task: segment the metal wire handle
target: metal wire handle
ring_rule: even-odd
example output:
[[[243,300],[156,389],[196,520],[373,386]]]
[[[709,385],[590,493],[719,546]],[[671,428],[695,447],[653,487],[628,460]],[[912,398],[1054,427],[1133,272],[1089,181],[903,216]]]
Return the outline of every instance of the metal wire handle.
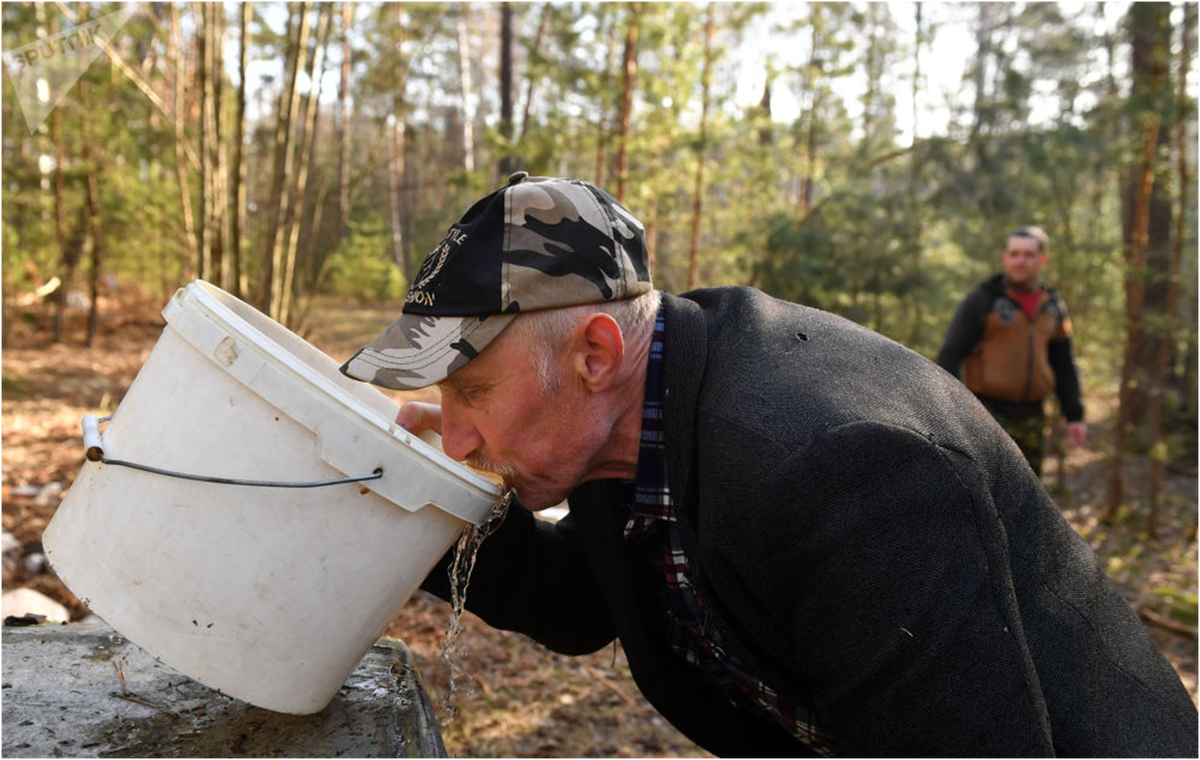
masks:
[[[92,415],[85,415],[82,420],[83,434],[86,458],[90,461],[96,461],[110,465],[127,467],[156,474],[188,480],[240,486],[286,488],[313,488],[380,479],[383,475],[383,468],[377,468],[370,474],[359,476],[304,482],[274,481],[240,479],[184,473],[106,457],[100,444],[99,424],[111,419],[111,415],[99,419]]]

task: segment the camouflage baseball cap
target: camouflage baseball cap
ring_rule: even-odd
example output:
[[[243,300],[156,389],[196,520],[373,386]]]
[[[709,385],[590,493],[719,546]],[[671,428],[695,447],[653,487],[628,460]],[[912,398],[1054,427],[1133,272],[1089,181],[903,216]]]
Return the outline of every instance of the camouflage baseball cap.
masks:
[[[408,292],[400,318],[340,367],[347,376],[392,389],[415,389],[440,382],[480,353],[519,313],[636,297],[652,289],[643,225],[607,193],[581,180],[529,176],[523,171],[512,175],[507,186],[476,202],[425,259]]]

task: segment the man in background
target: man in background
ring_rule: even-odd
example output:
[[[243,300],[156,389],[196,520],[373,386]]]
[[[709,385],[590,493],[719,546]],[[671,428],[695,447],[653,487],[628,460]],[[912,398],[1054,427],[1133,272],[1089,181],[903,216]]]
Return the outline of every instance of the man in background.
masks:
[[[1017,229],[1007,236],[1001,262],[1003,271],[978,284],[959,305],[936,362],[956,377],[963,369],[963,381],[1014,440],[1035,472],[1041,476],[1045,436],[1044,398],[1054,392],[1067,422],[1067,442],[1080,447],[1086,443],[1087,435],[1077,370],[1072,355],[1071,322],[1065,305],[1055,289],[1042,283],[1038,276],[1048,259],[1048,238],[1042,229],[1030,226]]]

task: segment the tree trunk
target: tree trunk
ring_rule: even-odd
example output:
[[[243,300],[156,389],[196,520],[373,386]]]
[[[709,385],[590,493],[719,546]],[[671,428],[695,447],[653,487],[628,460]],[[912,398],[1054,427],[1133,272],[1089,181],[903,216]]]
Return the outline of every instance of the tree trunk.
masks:
[[[771,100],[773,81],[773,73],[768,66],[763,91],[758,107],[763,126],[758,130],[758,142],[761,147],[767,147],[773,145],[775,141],[771,118],[772,114],[772,105]]]
[[[284,275],[281,282],[278,320],[285,325],[289,323],[294,292],[295,273],[301,229],[308,217],[304,212],[306,207],[308,175],[317,135],[317,116],[323,77],[323,67],[332,13],[332,4],[326,3],[320,8],[315,43],[315,50],[308,76],[311,88],[306,100],[306,110],[303,122],[303,131],[297,158],[297,172],[293,196],[293,211],[290,215],[288,236],[284,262]]]
[[[1111,466],[1109,488],[1109,501],[1106,518],[1113,519],[1123,500],[1123,470],[1126,441],[1132,427],[1132,413],[1131,386],[1137,383],[1136,348],[1143,332],[1144,284],[1143,278],[1146,271],[1146,253],[1148,237],[1150,196],[1155,182],[1154,167],[1154,147],[1157,141],[1159,127],[1157,115],[1151,114],[1145,119],[1143,137],[1143,157],[1138,186],[1135,191],[1134,211],[1132,221],[1133,235],[1128,247],[1129,271],[1126,276],[1126,323],[1127,335],[1118,394],[1119,404],[1116,428],[1114,432],[1114,453]]]
[[[269,250],[263,260],[267,270],[264,274],[265,298],[268,315],[278,321],[282,307],[286,244],[284,233],[292,213],[292,197],[295,153],[292,136],[293,128],[299,114],[300,98],[298,88],[299,72],[306,68],[308,43],[310,27],[309,18],[312,2],[303,2],[300,8],[295,38],[289,37],[289,49],[287,60],[288,84],[281,90],[275,141],[274,198],[276,202],[268,239]]]
[[[395,81],[393,91],[393,116],[395,120],[393,131],[391,168],[389,180],[389,192],[392,233],[392,258],[404,273],[406,285],[412,283],[412,274],[406,251],[406,239],[404,232],[403,190],[407,168],[406,157],[406,115],[404,95],[407,76],[407,63],[399,53],[407,32],[401,21],[398,5],[394,30],[397,55],[395,67]],[[460,39],[460,52],[463,56],[464,88],[470,88],[469,68],[469,59],[464,52],[466,41],[465,25],[460,17],[459,35]],[[473,168],[473,147],[464,153]],[[470,117],[466,112],[466,99],[464,95],[464,123],[469,125]],[[468,131],[464,131],[464,142],[468,139]]]
[[[800,175],[799,194],[798,202],[801,220],[805,218],[811,210],[815,202],[815,178],[817,153],[816,136],[817,115],[822,105],[822,100],[817,82],[817,72],[821,66],[821,55],[822,37],[814,24],[811,31],[811,47],[807,82],[811,97],[806,116],[806,125],[803,152],[804,168]]]
[[[907,190],[909,231],[910,275],[913,279],[913,286],[909,288],[910,330],[908,340],[908,346],[919,347],[923,338],[923,303],[925,296],[922,280],[924,267],[922,263],[923,249],[921,241],[922,234],[921,209],[919,194],[919,172],[921,160],[917,150],[918,136],[917,132],[919,111],[917,103],[921,80],[921,54],[923,30],[923,4],[917,1],[915,8],[914,67],[911,92],[912,102],[912,133],[910,143],[909,177]]]
[[[209,79],[212,68],[211,53],[213,46],[209,44],[208,36],[211,31],[210,8],[195,1],[191,7],[197,23],[195,38],[197,49],[197,73],[200,102],[200,223],[198,232],[197,271],[198,279],[210,279],[211,253],[211,232],[213,196],[211,182],[212,172],[212,154],[209,143],[212,129],[209,121],[212,97],[209,87]]]
[[[462,101],[462,125],[463,161],[464,169],[469,173],[473,172],[475,167],[474,158],[475,147],[473,133],[474,109],[471,104],[473,92],[468,31],[464,15],[466,6],[463,6],[457,21],[457,28],[460,74],[460,89]]]
[[[863,97],[863,137],[860,143],[860,158],[864,159],[870,156],[876,143],[874,138],[875,118],[875,103],[880,87],[878,66],[877,61],[879,57],[878,16],[880,5],[876,3],[869,3],[866,8],[867,18],[866,22],[869,26],[866,55],[865,68],[867,89]]]
[[[521,126],[518,140],[522,139],[527,132],[530,117],[531,105],[533,101],[536,79],[531,69],[527,64],[527,69],[531,70],[528,78],[523,110]],[[540,55],[542,48],[543,38],[545,34],[552,8],[551,3],[543,3],[538,26],[534,41],[533,48],[534,55]]]
[[[53,342],[57,343],[63,341],[66,304],[66,295],[72,281],[75,269],[79,261],[80,251],[78,245],[66,239],[64,183],[62,168],[65,160],[65,153],[61,131],[61,109],[55,108],[51,115],[51,134],[55,149],[54,188],[55,212],[55,235],[60,254],[60,284],[55,294],[55,313],[53,331]],[[57,33],[52,25],[51,34]]]
[[[392,166],[390,174],[390,194],[392,226],[392,251],[393,259],[403,272],[406,283],[411,283],[413,274],[410,258],[407,254],[407,242],[405,218],[405,197],[404,192],[408,167],[406,159],[407,139],[406,123],[398,119],[393,131],[392,152]]]
[[[1142,150],[1139,169],[1128,189],[1124,223],[1126,239],[1126,310],[1127,334],[1119,390],[1119,406],[1114,434],[1114,453],[1111,465],[1106,520],[1114,519],[1124,499],[1123,467],[1126,443],[1133,427],[1133,391],[1136,386],[1145,385],[1149,374],[1139,362],[1139,347],[1145,343],[1145,300],[1148,253],[1151,243],[1152,229],[1156,238],[1162,231],[1158,229],[1162,216],[1154,210],[1156,169],[1155,162],[1162,122],[1161,97],[1166,85],[1166,54],[1161,34],[1164,28],[1169,30],[1170,5],[1159,3],[1136,3],[1130,9],[1130,25],[1132,38],[1134,81],[1131,99],[1145,105],[1139,110]]]
[[[703,63],[701,78],[701,107],[697,153],[697,163],[694,181],[692,209],[692,220],[687,287],[689,291],[697,287],[699,276],[699,256],[704,186],[704,174],[707,149],[707,125],[711,86],[713,56],[713,40],[715,24],[715,9],[713,3],[709,2],[706,9],[704,36]]]
[[[921,75],[921,51],[923,39],[923,2],[915,2],[914,65],[914,71],[912,83],[912,117],[912,134],[910,145],[915,149],[917,141],[919,109],[918,104],[918,95],[920,91]]]
[[[636,85],[637,63],[637,46],[639,31],[640,2],[633,2],[628,5],[629,12],[623,59],[623,77],[620,122],[618,135],[617,182],[616,199],[624,204],[626,184],[628,177],[628,141],[631,123],[633,99],[633,93]]]
[[[971,142],[976,143],[985,130],[989,121],[986,115],[987,105],[987,72],[991,57],[992,27],[991,18],[992,10],[988,3],[980,3],[978,7],[979,18],[976,33],[976,67],[974,73],[974,98]]]
[[[86,172],[86,202],[88,225],[88,235],[91,251],[90,271],[91,301],[88,317],[86,345],[92,346],[98,330],[98,291],[99,275],[102,258],[102,235],[99,205],[98,174],[100,170],[99,159],[93,151],[95,143],[91,128],[91,115],[92,109],[90,86],[86,80],[82,78],[79,82],[82,150],[82,157]]]
[[[240,6],[239,43],[239,82],[235,120],[235,158],[231,182],[233,186],[230,228],[230,245],[231,263],[230,284],[233,294],[240,298],[248,291],[242,256],[242,236],[244,221],[244,210],[247,206],[247,171],[244,147],[246,100],[247,92],[246,83],[250,37],[250,24],[253,11],[250,2],[242,2]]]
[[[1148,534],[1153,538],[1156,534],[1160,507],[1159,500],[1163,470],[1168,454],[1165,443],[1161,441],[1162,398],[1174,335],[1178,324],[1177,312],[1180,274],[1189,205],[1188,191],[1191,180],[1188,165],[1187,117],[1188,99],[1186,86],[1193,44],[1192,33],[1195,22],[1195,7],[1185,3],[1181,37],[1178,88],[1175,105],[1176,111],[1175,137],[1179,194],[1172,249],[1168,272],[1163,335],[1159,339],[1152,373],[1149,396],[1148,437],[1151,444],[1150,477],[1148,487]]]
[[[350,44],[350,29],[353,22],[354,4],[344,1],[341,6],[342,34],[342,52],[341,79],[339,91],[339,118],[338,211],[338,221],[334,246],[345,233],[350,213],[349,176],[351,124],[351,116],[349,92],[352,69],[352,52]]]
[[[171,45],[174,50],[175,78],[173,93],[174,98],[175,164],[179,188],[184,226],[185,246],[187,253],[185,261],[190,262],[192,256],[198,254],[199,248],[194,221],[186,158],[187,139],[185,131],[186,117],[184,90],[186,80],[186,62],[182,45],[178,9],[174,3],[170,3]],[[184,272],[184,279],[190,279],[188,272],[193,268],[185,263]]]
[[[596,155],[594,177],[594,184],[603,187],[606,182],[607,149],[608,127],[606,120],[607,105],[606,96],[611,91],[612,73],[612,60],[615,48],[616,28],[616,23],[614,19],[609,24],[606,35],[607,43],[604,69],[602,73],[597,122]]]
[[[512,4],[506,2],[500,4],[501,22],[500,61],[500,75],[499,80],[501,109],[499,131],[503,141],[502,154],[498,167],[501,179],[507,178],[516,168],[517,162],[513,152],[513,97]]]
[[[55,219],[55,238],[59,253],[59,286],[54,295],[55,304],[52,342],[59,343],[63,338],[66,303],[66,292],[69,281],[68,273],[73,272],[72,256],[67,246],[66,235],[63,178],[62,168],[65,155],[62,138],[60,109],[56,108],[51,113],[51,140],[54,146],[55,160],[53,176]],[[45,15],[43,6],[37,6],[38,35],[55,36],[58,32],[57,14],[51,15],[48,30],[42,25]],[[11,301],[6,291],[3,300],[3,340],[7,341],[11,322],[9,308]],[[42,286],[39,276],[34,281],[35,288]],[[27,268],[34,262],[27,260]]]
[[[224,181],[226,171],[222,129],[221,81],[223,74],[224,5],[205,3],[193,5],[202,24],[197,36],[200,57],[201,97],[201,177],[203,222],[201,226],[199,276],[223,287],[228,287],[224,247],[226,228],[226,212],[229,202]]]

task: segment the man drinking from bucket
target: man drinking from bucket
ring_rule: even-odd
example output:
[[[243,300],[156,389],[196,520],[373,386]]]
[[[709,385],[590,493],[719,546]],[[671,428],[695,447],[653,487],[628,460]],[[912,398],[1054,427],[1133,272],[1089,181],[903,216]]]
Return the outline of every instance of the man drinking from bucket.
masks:
[[[652,289],[642,225],[609,195],[582,181],[517,175],[505,187],[475,203],[424,263],[398,320],[342,368],[353,377],[398,390],[440,384],[442,405],[405,403],[397,421],[410,430],[439,429],[448,455],[500,473],[521,503],[480,549],[467,607],[495,627],[523,632],[559,653],[587,653],[620,639],[642,694],[683,733],[713,753],[730,755],[1195,756],[1198,715],[1178,677],[1025,464],[1018,449],[965,387],[923,357],[844,319],[739,287],[702,289],[676,297]],[[536,520],[531,513],[567,499],[571,513],[557,524]],[[424,587],[447,598],[446,559],[427,579]]]

